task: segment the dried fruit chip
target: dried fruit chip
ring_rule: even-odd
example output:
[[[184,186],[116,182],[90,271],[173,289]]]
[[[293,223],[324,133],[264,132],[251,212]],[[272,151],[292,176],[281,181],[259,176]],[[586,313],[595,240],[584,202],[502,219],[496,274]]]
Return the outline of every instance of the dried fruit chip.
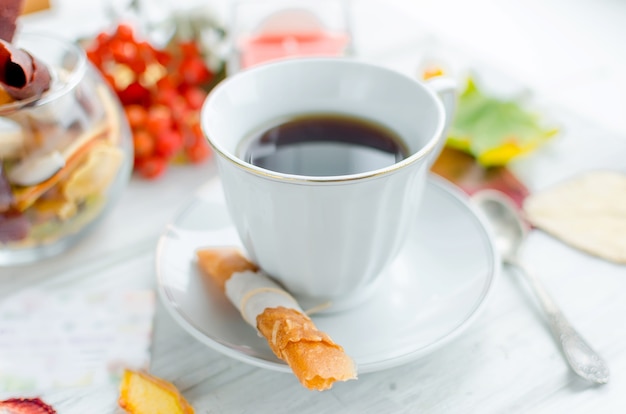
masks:
[[[33,186],[15,188],[13,192],[15,199],[15,206],[19,211],[23,211],[32,205],[35,201],[67,176],[72,171],[76,168],[93,147],[99,143],[94,135],[94,138],[85,142],[66,162],[65,166],[50,178],[43,182]]]
[[[89,153],[85,162],[72,173],[63,187],[63,191],[67,200],[78,200],[83,199],[91,195],[101,193],[105,191],[115,177],[123,160],[124,155],[119,148],[112,146],[104,142],[100,142]]]
[[[22,0],[3,0],[0,4],[0,39],[11,42],[16,29],[16,21],[22,8]]]
[[[194,414],[194,410],[180,393],[174,385],[164,380],[146,373],[129,370],[125,370],[120,389],[119,405],[130,414]]]
[[[0,212],[8,211],[14,201],[13,192],[12,194],[11,186],[5,174],[4,167],[4,162],[0,159]]]
[[[0,84],[0,105],[3,105],[8,104],[14,102],[14,100],[2,86]]]
[[[26,238],[31,227],[29,220],[21,212],[10,211],[5,213],[0,213],[0,243],[4,243],[22,240]]]
[[[4,414],[56,414],[56,411],[50,406],[38,398],[12,398],[0,402],[0,412]]]
[[[78,212],[78,205],[76,201],[63,199],[51,198],[53,199],[40,199],[32,206],[40,215],[44,215],[52,217],[57,217],[62,220],[67,220],[75,216]]]

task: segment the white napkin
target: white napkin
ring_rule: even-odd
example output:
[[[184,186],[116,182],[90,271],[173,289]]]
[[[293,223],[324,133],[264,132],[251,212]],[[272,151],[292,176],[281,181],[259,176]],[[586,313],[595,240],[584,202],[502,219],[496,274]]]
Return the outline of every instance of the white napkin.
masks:
[[[150,347],[155,306],[155,296],[152,290],[121,291],[69,292],[55,290],[47,291],[31,289],[6,298],[0,306],[0,392],[35,392],[72,387],[117,384],[124,368],[147,369],[150,357]]]

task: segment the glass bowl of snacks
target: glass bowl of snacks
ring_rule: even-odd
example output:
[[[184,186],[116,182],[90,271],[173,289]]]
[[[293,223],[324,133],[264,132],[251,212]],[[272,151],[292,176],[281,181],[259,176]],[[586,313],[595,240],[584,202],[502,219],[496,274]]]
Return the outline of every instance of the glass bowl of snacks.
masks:
[[[24,263],[59,254],[75,243],[92,228],[115,202],[126,185],[132,169],[133,151],[130,130],[118,99],[99,74],[88,61],[83,50],[73,44],[47,35],[21,34],[12,42],[0,41],[0,266]]]

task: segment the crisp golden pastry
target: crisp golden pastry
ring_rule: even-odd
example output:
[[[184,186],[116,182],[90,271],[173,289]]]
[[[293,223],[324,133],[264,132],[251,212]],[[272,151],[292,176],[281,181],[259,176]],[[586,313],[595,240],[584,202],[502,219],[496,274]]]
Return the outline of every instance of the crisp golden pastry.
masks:
[[[279,307],[275,308],[268,308],[257,317],[257,328],[267,340],[273,352],[281,359],[288,363],[294,373],[305,387],[310,389],[323,390],[331,388],[334,381],[344,381],[356,378],[354,363],[345,353],[342,347],[332,341],[328,335],[318,330],[311,319],[297,310]]]
[[[211,277],[213,283],[217,284],[223,291],[225,288],[225,283],[234,273],[248,270],[253,271],[257,271],[258,267],[254,264],[250,262],[241,255],[237,249],[226,247],[222,248],[218,247],[214,248],[201,249],[196,252],[199,266],[203,272]]]
[[[236,279],[238,286],[232,289],[238,290],[243,300],[233,301],[236,295],[228,294],[235,307],[239,307],[243,317],[251,324],[255,323],[259,332],[267,341],[274,354],[288,364],[298,379],[306,388],[319,391],[330,389],[335,381],[345,381],[356,378],[355,364],[340,345],[336,344],[327,334],[318,330],[312,320],[301,311],[295,300],[286,292],[278,289],[274,282],[266,283],[267,277],[258,271],[257,266],[245,259],[236,248],[208,248],[197,251],[198,263],[204,274],[208,275],[212,281],[225,290],[229,289],[229,281]],[[257,314],[254,322],[246,306],[254,295],[267,296],[254,305],[252,314]],[[258,303],[267,303],[260,311]],[[289,307],[280,304],[290,302],[294,305]],[[244,284],[250,285],[249,289],[241,289]],[[274,301],[279,305],[271,305]]]

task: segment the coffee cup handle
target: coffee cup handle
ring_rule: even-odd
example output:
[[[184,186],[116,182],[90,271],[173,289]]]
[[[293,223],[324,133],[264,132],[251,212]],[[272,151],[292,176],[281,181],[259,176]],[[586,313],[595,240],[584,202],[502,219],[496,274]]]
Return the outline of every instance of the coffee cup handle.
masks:
[[[448,129],[452,123],[456,111],[457,101],[457,83],[454,79],[446,77],[435,77],[425,81],[426,85],[438,95],[444,107],[445,113],[444,129],[442,135],[440,143],[430,159],[429,164],[431,165],[435,162],[444,146],[447,138]]]
[[[447,130],[451,124],[456,111],[457,101],[457,83],[455,79],[447,77],[442,77],[438,76],[427,80],[425,84],[438,95],[444,106],[446,119],[445,120],[445,129]]]

